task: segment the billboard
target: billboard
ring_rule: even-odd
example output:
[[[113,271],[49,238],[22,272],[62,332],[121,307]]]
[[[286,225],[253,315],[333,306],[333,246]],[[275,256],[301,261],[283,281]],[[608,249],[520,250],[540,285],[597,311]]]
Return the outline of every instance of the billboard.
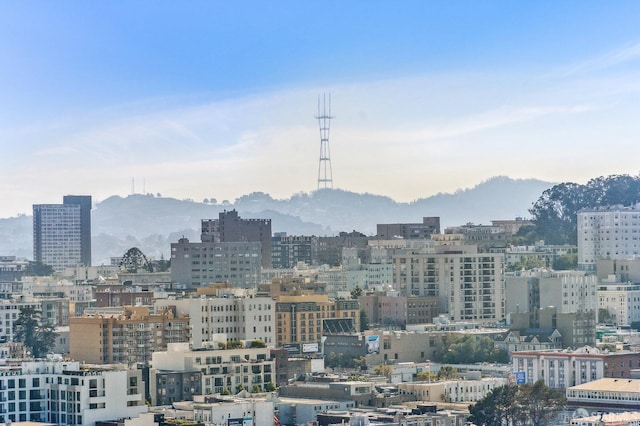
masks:
[[[229,418],[227,422],[227,426],[253,426],[253,419],[250,417],[246,417],[244,418]]]
[[[379,346],[380,346],[379,342],[380,340],[378,335],[370,335],[366,336],[367,349],[367,353],[369,354],[380,353],[380,351]]]
[[[289,355],[296,355],[300,354],[300,344],[283,344],[282,347],[282,349],[284,349],[288,351]]]
[[[525,384],[526,382],[526,372],[522,371],[518,371],[513,373],[515,377],[515,383],[516,385]]]
[[[316,342],[312,343],[306,343],[302,344],[302,353],[314,353],[319,351],[319,344]]]

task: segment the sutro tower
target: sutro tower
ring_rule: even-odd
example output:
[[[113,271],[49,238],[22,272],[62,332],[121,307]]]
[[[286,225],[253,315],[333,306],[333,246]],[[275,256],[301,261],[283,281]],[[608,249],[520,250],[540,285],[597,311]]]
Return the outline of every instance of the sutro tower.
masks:
[[[320,133],[320,150],[318,174],[318,184],[317,189],[325,188],[333,188],[332,173],[329,144],[330,122],[333,117],[331,115],[331,96],[328,97],[328,104],[326,95],[323,95],[322,104],[322,109],[320,103],[320,96],[318,96],[318,114],[315,118],[318,120]]]

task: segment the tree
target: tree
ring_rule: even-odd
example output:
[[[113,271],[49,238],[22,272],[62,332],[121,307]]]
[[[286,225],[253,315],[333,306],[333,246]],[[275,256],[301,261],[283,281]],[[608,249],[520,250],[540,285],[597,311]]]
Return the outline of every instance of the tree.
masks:
[[[30,261],[26,266],[25,271],[25,275],[38,276],[51,276],[54,272],[53,268],[49,265],[39,262]]]
[[[262,391],[259,385],[255,384],[252,387],[250,392],[253,393],[258,393],[262,392]]]
[[[541,379],[532,385],[530,384],[521,385],[519,398],[522,404],[526,404],[527,408],[529,423],[535,426],[541,426],[548,425],[552,419],[556,417],[558,412],[566,406],[566,398],[562,393],[546,386]]]
[[[250,348],[266,348],[266,344],[261,340],[259,339],[255,339],[251,341],[250,342]]]
[[[554,270],[573,270],[577,268],[577,259],[578,261],[577,253],[569,253],[557,257],[554,261],[552,266]]]
[[[436,374],[429,371],[423,371],[418,373],[417,372],[416,379],[418,381],[435,381],[437,380],[437,376]]]
[[[41,358],[49,352],[55,344],[55,339],[57,335],[53,326],[43,322],[42,316],[42,312],[30,307],[25,307],[21,309],[20,314],[14,323],[14,341],[22,342],[31,353],[34,358]]]
[[[379,364],[374,368],[374,372],[375,374],[380,376],[384,376],[388,379],[390,379],[393,369],[391,365],[383,364]]]
[[[270,381],[264,385],[264,388],[265,392],[272,392],[276,390],[276,387],[273,381]]]
[[[369,329],[369,320],[366,311],[362,310],[360,310],[360,332],[363,332]]]
[[[534,233],[548,244],[577,244],[577,213],[580,209],[600,207],[615,205],[629,206],[640,202],[640,177],[634,177],[627,175],[613,175],[591,179],[585,186],[573,183],[562,183],[545,190],[529,211],[533,219],[535,229]]]
[[[475,404],[469,407],[470,416],[469,420],[478,426],[491,426],[503,424],[503,420],[506,420],[507,425],[520,417],[519,407],[516,400],[517,391],[517,387],[512,385],[508,385],[495,388]]]
[[[140,249],[136,247],[132,247],[124,254],[119,264],[120,267],[125,269],[129,273],[137,273],[140,268],[148,272],[153,272],[153,267],[144,254]]]
[[[356,300],[361,296],[363,295],[363,290],[358,286],[357,286],[349,293],[351,294],[351,298]]]
[[[470,415],[469,420],[479,426],[522,424],[538,426],[548,425],[550,421],[556,417],[559,411],[565,407],[566,400],[563,394],[546,386],[543,381],[539,381],[534,384],[512,385],[502,386],[494,389],[475,404],[469,407]]]
[[[442,366],[436,376],[437,380],[448,380],[455,379],[459,378],[459,374],[458,370],[454,367],[450,365],[444,365],[446,366]]]

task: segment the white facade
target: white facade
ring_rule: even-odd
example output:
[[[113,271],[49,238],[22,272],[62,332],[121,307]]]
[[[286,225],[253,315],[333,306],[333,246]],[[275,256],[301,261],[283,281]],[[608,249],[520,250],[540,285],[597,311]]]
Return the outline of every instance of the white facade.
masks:
[[[619,326],[628,325],[640,321],[640,284],[631,284],[615,283],[613,284],[604,284],[598,287],[598,308],[607,310],[615,325]],[[597,319],[602,322],[602,318]]]
[[[94,425],[96,421],[104,421],[127,417],[135,417],[147,411],[143,396],[144,388],[141,372],[134,370],[102,370],[81,369],[78,362],[46,361],[24,362],[20,370],[8,369],[0,370],[0,422],[35,421],[64,425]]]
[[[276,341],[274,324],[275,316],[275,302],[269,297],[254,297],[245,292],[243,297],[239,297],[233,292],[228,293],[219,293],[219,297],[203,297],[176,300],[164,299],[155,301],[155,307],[176,306],[178,312],[189,316],[191,328],[191,343],[195,349],[202,347],[204,342],[210,341],[213,335],[225,333],[229,340],[261,340],[268,346],[274,346]]]
[[[439,402],[471,402],[480,400],[492,390],[498,387],[503,386],[508,384],[508,379],[504,378],[486,378],[479,380],[454,380],[434,382],[425,382],[403,383],[398,384],[398,390],[401,395],[410,395],[416,397],[418,401]]]
[[[207,396],[199,396],[193,404],[194,416],[194,421],[201,422],[213,426],[227,426],[230,419],[243,419],[244,421],[251,420],[251,426],[274,426],[274,401],[263,398],[252,398],[248,399],[240,398],[225,398],[224,402],[206,402]]]
[[[237,393],[243,388],[249,390],[256,386],[263,390],[264,385],[275,380],[275,361],[270,359],[270,352],[268,348],[229,349],[210,349],[190,350],[188,344],[182,343],[169,343],[166,351],[153,353],[152,360],[152,367],[157,370],[179,371],[179,372],[199,370],[202,372],[202,390],[204,394],[217,393],[222,394],[226,389],[233,394]],[[220,336],[222,342],[227,340],[224,336]]]
[[[603,258],[616,259],[635,258],[640,255],[640,209],[638,205],[631,207],[614,206],[598,209],[585,209],[578,212],[577,219],[578,253],[578,269],[595,271],[598,259]]]
[[[594,348],[585,347],[575,351],[538,351],[516,352],[512,353],[513,372],[526,372],[526,382],[532,384],[542,379],[548,387],[562,389],[600,379],[604,377],[604,370],[605,358]]]

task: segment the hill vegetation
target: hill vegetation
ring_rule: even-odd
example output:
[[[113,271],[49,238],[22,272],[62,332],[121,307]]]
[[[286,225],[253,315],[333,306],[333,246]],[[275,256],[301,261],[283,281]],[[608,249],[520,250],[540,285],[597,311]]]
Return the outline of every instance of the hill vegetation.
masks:
[[[573,183],[560,183],[544,191],[529,211],[534,224],[533,226],[521,229],[520,235],[529,241],[542,240],[549,244],[577,244],[577,212],[582,209],[617,205],[626,206],[631,206],[640,202],[640,176],[618,175],[613,175],[591,179],[585,186]]]

